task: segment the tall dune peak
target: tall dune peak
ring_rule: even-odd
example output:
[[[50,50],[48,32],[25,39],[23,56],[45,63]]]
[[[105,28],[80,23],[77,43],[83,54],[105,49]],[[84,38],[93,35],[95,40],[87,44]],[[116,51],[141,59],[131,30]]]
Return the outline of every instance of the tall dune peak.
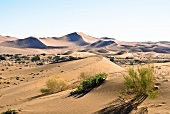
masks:
[[[84,46],[89,44],[89,43],[85,41],[83,37],[78,34],[76,33],[78,32],[75,32],[71,33],[59,38],[60,40],[64,40],[65,41],[74,43],[79,46]]]

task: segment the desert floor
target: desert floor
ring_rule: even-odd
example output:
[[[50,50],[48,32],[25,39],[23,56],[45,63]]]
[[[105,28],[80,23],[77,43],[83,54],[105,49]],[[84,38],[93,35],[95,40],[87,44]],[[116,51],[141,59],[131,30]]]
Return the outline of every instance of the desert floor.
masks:
[[[17,110],[24,114],[80,114],[80,113],[84,114],[88,114],[97,112],[97,111],[106,107],[113,103],[121,96],[121,93],[125,91],[124,80],[123,76],[127,73],[126,70],[129,66],[123,66],[121,67],[113,63],[107,59],[101,56],[95,55],[91,55],[88,57],[83,59],[72,61],[60,63],[46,65],[35,67],[28,67],[12,66],[7,69],[3,66],[0,66],[1,69],[5,69],[0,76],[2,76],[0,87],[0,112],[6,111],[9,108]],[[69,93],[73,90],[70,88],[65,91],[49,95],[43,95],[40,91],[41,88],[45,87],[45,83],[47,78],[55,75],[60,77],[64,79],[68,84],[78,81],[81,72],[88,72],[93,74],[104,72],[108,74],[108,77],[104,83],[100,86],[94,89],[83,97],[77,98],[72,97],[68,97]],[[155,73],[155,80],[159,88],[159,96],[153,100],[148,98],[138,107],[148,107],[149,114],[170,114],[170,81],[170,63],[154,63]],[[15,77],[19,77],[18,81]],[[9,85],[5,83],[10,82]]]

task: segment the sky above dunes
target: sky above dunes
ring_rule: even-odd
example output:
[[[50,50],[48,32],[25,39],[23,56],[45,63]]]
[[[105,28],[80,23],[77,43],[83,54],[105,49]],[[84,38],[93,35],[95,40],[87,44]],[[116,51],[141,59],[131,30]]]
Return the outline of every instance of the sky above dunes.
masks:
[[[130,41],[170,41],[170,0],[0,0],[0,35],[5,35],[14,36],[20,38],[24,38],[30,36],[44,37],[51,36],[57,37],[65,35],[69,33],[76,32],[83,32],[86,34],[96,37],[106,37],[104,36],[115,38],[119,40]]]

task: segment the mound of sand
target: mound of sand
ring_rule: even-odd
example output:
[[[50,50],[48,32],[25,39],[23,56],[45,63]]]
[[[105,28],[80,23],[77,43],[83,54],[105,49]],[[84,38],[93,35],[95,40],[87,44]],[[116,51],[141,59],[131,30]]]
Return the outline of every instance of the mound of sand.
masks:
[[[92,74],[92,75],[95,74],[104,72],[109,74],[111,73],[118,72],[123,70],[124,69],[119,66],[115,64],[109,60],[100,56],[94,55],[96,56],[92,56],[88,58],[83,59],[83,60],[76,61],[75,60],[74,65],[76,68],[73,69],[68,72],[66,71],[61,74],[60,74],[63,78],[71,80],[75,79],[80,76],[81,73],[83,72],[87,73],[85,72]],[[71,67],[70,64],[71,63],[66,64]]]
[[[91,44],[90,47],[97,48],[105,47],[116,43],[112,40],[100,40],[96,42]]]
[[[17,40],[17,38],[9,36],[1,36],[0,34],[0,43],[3,42],[8,41],[12,41]]]
[[[70,34],[69,34],[59,38],[61,40],[68,41],[69,42],[73,42],[77,45],[79,46],[83,46],[88,45],[88,42],[84,41],[84,40],[80,35],[75,32]]]
[[[10,41],[2,42],[0,45],[3,46],[9,47],[24,48],[37,48],[41,49],[46,48],[48,47],[36,38],[34,37],[27,37],[29,38],[14,40],[16,41]]]
[[[89,43],[93,43],[99,40],[99,39],[85,34],[81,32],[75,32],[82,37],[85,42]]]
[[[40,38],[38,39],[46,45],[49,46],[66,46],[70,47],[77,46],[82,46],[86,45],[90,43],[92,43],[98,40],[98,39],[91,36],[85,34],[81,32],[73,32],[75,33],[71,33],[67,35],[60,37],[54,37],[50,38],[52,37],[44,38]]]

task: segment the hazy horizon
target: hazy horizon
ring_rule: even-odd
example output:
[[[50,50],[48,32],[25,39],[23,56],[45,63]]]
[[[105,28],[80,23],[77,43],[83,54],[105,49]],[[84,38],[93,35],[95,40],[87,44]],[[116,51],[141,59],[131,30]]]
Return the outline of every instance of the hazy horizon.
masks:
[[[58,37],[74,32],[82,32],[88,35],[100,38],[101,37],[109,37],[124,41],[170,41],[170,0],[145,0],[141,1],[131,0],[94,0],[93,1],[87,0],[86,1],[74,0],[67,1],[67,0],[32,0],[0,0],[0,16],[1,14],[0,23],[0,35],[9,36],[13,36],[19,38],[25,38],[30,36],[41,37]]]

